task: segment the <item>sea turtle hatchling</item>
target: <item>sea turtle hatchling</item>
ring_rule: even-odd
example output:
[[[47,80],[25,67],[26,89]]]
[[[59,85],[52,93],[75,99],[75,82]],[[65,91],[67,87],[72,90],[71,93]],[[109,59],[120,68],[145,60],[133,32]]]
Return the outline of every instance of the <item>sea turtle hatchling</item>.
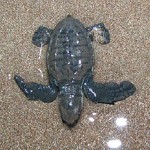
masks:
[[[136,88],[132,83],[128,81],[124,81],[119,84],[113,82],[103,83],[97,83],[93,81],[93,72],[94,57],[92,45],[93,37],[93,31],[98,31],[99,33],[100,41],[103,45],[109,43],[110,39],[109,31],[105,27],[103,23],[100,23],[89,27],[85,27],[79,20],[73,18],[73,17],[69,15],[58,23],[54,29],[52,30],[42,26],[41,25],[35,33],[34,33],[32,41],[36,46],[40,47],[44,45],[48,44],[48,48],[46,57],[49,79],[49,85],[44,85],[32,82],[28,83],[25,82],[24,79],[17,75],[14,76],[14,78],[19,87],[23,92],[29,100],[40,100],[43,102],[48,103],[54,101],[58,95],[59,103],[59,108],[61,115],[62,121],[68,125],[69,127],[73,127],[79,120],[83,104],[83,94],[90,100],[97,103],[113,104],[118,101],[120,101],[130,96],[135,92]]]

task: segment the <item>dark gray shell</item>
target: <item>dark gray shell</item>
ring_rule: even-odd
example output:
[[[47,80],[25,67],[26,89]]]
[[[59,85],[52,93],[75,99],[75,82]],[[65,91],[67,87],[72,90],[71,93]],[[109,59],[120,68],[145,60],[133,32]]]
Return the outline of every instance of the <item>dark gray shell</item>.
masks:
[[[47,53],[47,64],[49,73],[59,82],[72,80],[79,80],[81,81],[85,75],[87,71],[91,69],[93,65],[93,51],[90,38],[89,37],[85,28],[82,23],[78,21],[78,20],[71,17],[66,17],[66,18],[59,22],[53,31],[49,46]]]

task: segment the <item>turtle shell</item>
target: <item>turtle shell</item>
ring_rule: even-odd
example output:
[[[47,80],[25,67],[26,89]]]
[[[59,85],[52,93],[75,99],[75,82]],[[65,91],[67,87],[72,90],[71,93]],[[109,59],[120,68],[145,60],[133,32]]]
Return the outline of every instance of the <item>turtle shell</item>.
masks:
[[[50,76],[51,75],[55,78],[58,83],[65,81],[69,81],[74,80],[82,81],[88,70],[92,70],[91,69],[93,65],[93,51],[91,41],[87,32],[83,24],[78,20],[70,16],[68,16],[57,24],[53,31],[49,45],[47,53],[47,65]]]

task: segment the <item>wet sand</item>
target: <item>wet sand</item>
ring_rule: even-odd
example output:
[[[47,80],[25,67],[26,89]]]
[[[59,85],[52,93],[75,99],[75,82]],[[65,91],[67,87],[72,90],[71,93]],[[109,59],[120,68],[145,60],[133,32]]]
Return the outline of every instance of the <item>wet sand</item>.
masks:
[[[5,2],[0,2],[1,19],[0,26],[1,30],[0,35],[1,39],[0,46],[0,102],[1,106],[0,129],[0,149],[5,150],[11,150],[22,149],[35,150],[39,149],[46,150],[79,150],[87,149],[98,150],[109,149],[114,146],[118,149],[133,150],[137,150],[141,149],[146,150],[150,149],[148,141],[150,130],[149,124],[150,93],[149,89],[150,85],[150,16],[149,10],[150,6],[147,0],[136,1],[122,0],[119,1],[95,0],[88,2],[86,0],[68,1],[61,0],[55,1],[50,1],[28,0],[24,1],[18,0],[9,0]],[[111,34],[111,42],[106,45],[101,45],[94,41],[95,62],[94,71],[95,81],[102,82],[114,81],[119,83],[124,80],[129,80],[134,83],[137,89],[136,93],[132,96],[123,101],[119,102],[114,105],[95,104],[84,98],[84,109],[77,126],[70,130],[62,123],[58,109],[58,104],[57,100],[51,103],[47,104],[39,102],[28,101],[16,84],[13,79],[14,74],[18,74],[28,81],[38,82],[44,84],[48,83],[47,73],[45,61],[47,46],[43,47],[40,54],[40,48],[33,45],[31,41],[34,31],[41,25],[52,28],[62,19],[69,14],[78,19],[87,26],[92,25],[96,23],[103,22],[109,30]],[[109,142],[111,141],[113,145]]]

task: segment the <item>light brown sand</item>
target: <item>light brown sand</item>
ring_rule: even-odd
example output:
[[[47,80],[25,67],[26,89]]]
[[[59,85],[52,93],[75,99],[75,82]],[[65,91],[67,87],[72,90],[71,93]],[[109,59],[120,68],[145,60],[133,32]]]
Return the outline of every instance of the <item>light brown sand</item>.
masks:
[[[19,149],[38,150],[68,150],[89,149],[98,150],[109,149],[107,142],[113,139],[119,139],[122,144],[118,149],[131,150],[149,150],[148,137],[150,134],[150,120],[148,120],[150,115],[150,51],[150,5],[147,0],[132,0],[122,0],[118,1],[114,0],[92,0],[88,2],[85,0],[55,0],[27,0],[23,1],[19,0],[8,0],[6,1],[0,1],[0,15],[1,19],[0,26],[0,35],[1,39],[0,46],[0,101],[1,105],[0,124],[0,149],[5,150],[15,150]],[[87,25],[92,25],[95,23],[104,22],[109,29],[111,34],[111,43],[104,46],[95,43],[94,46],[96,61],[94,73],[95,75],[95,80],[100,82],[113,81],[119,82],[123,80],[129,80],[135,84],[137,89],[136,93],[124,101],[120,102],[113,106],[101,104],[95,104],[85,99],[84,110],[80,120],[76,127],[70,130],[62,123],[58,109],[57,101],[49,104],[44,104],[41,102],[34,102],[28,101],[15,83],[13,79],[14,74],[19,74],[28,81],[33,81],[45,84],[48,82],[45,61],[45,54],[47,46],[42,49],[42,53],[39,60],[39,49],[31,43],[31,39],[34,32],[40,25],[42,25],[52,28],[69,13]],[[127,118],[127,125],[121,128],[116,125],[115,120],[120,117]]]

